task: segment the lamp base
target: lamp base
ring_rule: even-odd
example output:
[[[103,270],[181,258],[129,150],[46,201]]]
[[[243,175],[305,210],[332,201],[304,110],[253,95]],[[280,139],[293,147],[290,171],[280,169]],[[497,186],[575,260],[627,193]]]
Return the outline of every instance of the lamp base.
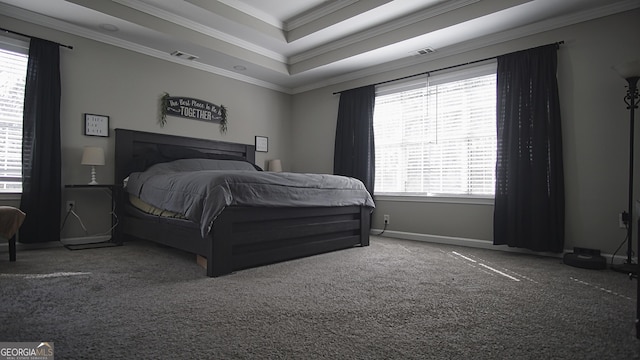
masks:
[[[91,182],[87,184],[92,185],[98,185],[98,182],[96,180],[96,173],[95,166],[92,166],[91,169]]]

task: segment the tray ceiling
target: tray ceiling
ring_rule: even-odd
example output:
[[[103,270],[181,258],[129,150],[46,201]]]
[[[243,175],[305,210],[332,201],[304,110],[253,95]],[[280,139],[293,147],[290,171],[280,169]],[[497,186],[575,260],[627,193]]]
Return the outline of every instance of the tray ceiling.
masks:
[[[395,0],[123,0],[0,0],[0,14],[107,43],[258,85],[289,93],[293,93],[415,64],[532,34],[640,7],[640,0]],[[172,56],[176,51],[184,56]]]

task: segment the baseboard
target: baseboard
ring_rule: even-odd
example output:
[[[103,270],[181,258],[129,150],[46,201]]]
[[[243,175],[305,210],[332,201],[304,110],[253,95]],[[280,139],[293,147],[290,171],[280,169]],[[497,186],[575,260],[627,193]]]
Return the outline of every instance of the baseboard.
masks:
[[[387,237],[408,240],[420,241],[432,243],[461,246],[501,251],[528,254],[543,256],[558,258],[562,258],[564,253],[569,252],[573,252],[573,249],[565,249],[563,253],[541,252],[537,252],[529,250],[510,247],[506,245],[493,245],[492,241],[458,237],[451,237],[447,236],[393,231],[385,230],[382,234],[382,229],[371,229],[370,235],[377,235]],[[614,263],[624,263],[626,260],[626,256],[616,255],[614,259]],[[602,254],[607,260],[610,264],[612,254]],[[631,259],[637,263],[638,258]]]
[[[64,246],[58,241],[49,241],[51,242],[33,243],[24,243],[16,242],[16,251],[27,250],[41,249],[59,247]],[[9,252],[9,247],[8,242],[0,242],[0,252]]]
[[[103,242],[107,241],[111,239],[111,235],[103,235],[99,236],[91,236],[79,237],[61,238],[60,241],[63,245],[75,245],[93,243]]]
[[[103,242],[107,241],[111,239],[111,235],[102,235],[98,236],[75,237],[67,238],[61,238],[60,241],[56,241],[37,243],[29,244],[31,243],[23,243],[17,242],[16,247],[17,251],[27,250],[44,249],[49,248],[60,247],[66,245],[77,245],[95,243]],[[0,241],[0,253],[9,252],[8,241]]]

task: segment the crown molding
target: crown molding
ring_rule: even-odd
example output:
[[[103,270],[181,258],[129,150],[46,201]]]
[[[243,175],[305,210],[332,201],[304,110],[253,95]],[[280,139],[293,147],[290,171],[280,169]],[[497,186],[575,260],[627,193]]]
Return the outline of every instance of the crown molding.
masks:
[[[481,0],[456,0],[450,1],[443,4],[434,6],[397,20],[388,22],[379,26],[369,29],[360,32],[312,49],[302,53],[291,56],[288,61],[290,65],[305,61],[329,52],[344,48],[389,32],[394,31],[421,21],[453,11],[480,1]]]
[[[114,2],[127,7],[134,9],[177,25],[200,33],[212,37],[230,44],[269,58],[286,65],[288,58],[282,55],[225,33],[190,20],[181,16],[169,12],[138,0],[111,0]]]
[[[392,71],[475,50],[489,46],[544,32],[614,14],[640,8],[640,2],[636,0],[628,0],[571,15],[546,20],[515,29],[461,43],[457,45],[439,49],[436,53],[423,57],[412,57],[383,64],[358,71],[293,88],[286,87],[264,81],[216,67],[196,62],[183,60],[172,56],[166,53],[123,40],[39,14],[2,3],[0,3],[0,14],[26,22],[129,50],[185,66],[190,67],[243,82],[288,94],[297,94],[329,86],[333,86],[386,72]]]
[[[167,53],[114,37],[106,35],[102,33],[64,22],[53,18],[1,3],[0,4],[0,14],[37,25],[67,33],[106,44],[129,50],[163,60],[215,74],[265,88],[289,94],[292,89],[275,84],[213,66],[193,61],[186,60],[174,57]]]
[[[285,31],[290,31],[322,18],[328,15],[358,2],[360,0],[334,0],[331,2],[327,3],[303,13],[291,19],[284,22],[283,26]]]
[[[440,49],[436,52],[427,56],[414,57],[406,58],[371,67],[339,76],[334,77],[314,83],[290,89],[292,94],[297,94],[329,86],[333,86],[360,79],[421,64],[425,64],[432,61],[480,49],[486,47],[553,30],[591,20],[615,14],[640,8],[640,2],[636,0],[629,0],[584,11],[578,13],[545,20],[525,26],[471,40],[452,46]]]
[[[284,30],[284,25],[282,21],[261,11],[246,4],[241,1],[233,0],[212,0],[217,1],[223,4],[233,8],[250,16],[260,20],[273,26],[281,30]]]

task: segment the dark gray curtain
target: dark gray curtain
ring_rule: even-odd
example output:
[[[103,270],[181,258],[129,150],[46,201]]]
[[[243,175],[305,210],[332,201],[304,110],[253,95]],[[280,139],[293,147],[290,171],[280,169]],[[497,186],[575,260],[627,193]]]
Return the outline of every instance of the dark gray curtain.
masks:
[[[560,110],[556,75],[557,67],[557,45],[553,44],[505,55],[498,57],[497,82],[497,152],[494,221],[494,243],[538,251],[562,252],[564,244],[564,185]]]
[[[375,153],[373,123],[373,116],[375,101],[375,85],[348,90],[341,93],[340,98],[337,121],[334,154],[334,174],[353,177],[362,181],[369,192],[373,195],[375,171]]]
[[[33,243],[60,240],[61,197],[61,155],[60,132],[60,103],[61,93],[59,63],[59,45],[45,40],[32,38],[30,42],[23,117],[23,165],[22,174],[23,190],[20,207],[27,215],[20,231],[20,242]]]

